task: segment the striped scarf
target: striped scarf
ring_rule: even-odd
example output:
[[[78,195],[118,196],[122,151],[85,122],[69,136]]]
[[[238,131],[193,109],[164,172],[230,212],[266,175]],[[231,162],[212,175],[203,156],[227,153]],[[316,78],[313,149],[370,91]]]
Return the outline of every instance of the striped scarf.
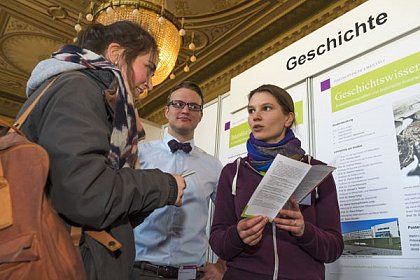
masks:
[[[117,81],[117,87],[113,127],[110,142],[110,149],[108,155],[108,159],[112,167],[117,170],[123,167],[129,167],[133,168],[138,167],[137,147],[138,141],[138,137],[136,123],[136,117],[133,99],[128,86],[126,86],[120,71],[116,66],[101,56],[91,51],[72,45],[65,45],[56,52],[52,54],[52,58],[82,65],[88,69],[99,69],[112,71]]]

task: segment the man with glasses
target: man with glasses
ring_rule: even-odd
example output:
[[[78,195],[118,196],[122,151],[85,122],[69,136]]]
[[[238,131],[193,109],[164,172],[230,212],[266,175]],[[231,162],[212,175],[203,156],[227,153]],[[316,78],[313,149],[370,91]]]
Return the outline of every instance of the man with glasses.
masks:
[[[206,228],[209,212],[209,201],[215,199],[217,182],[222,168],[221,162],[194,145],[194,132],[203,115],[203,95],[199,86],[193,82],[185,81],[176,86],[170,91],[165,109],[165,116],[168,121],[168,130],[162,140],[157,140],[145,143],[139,145],[139,155],[142,169],[158,168],[166,172],[183,175],[187,186],[184,193],[182,207],[165,207],[152,212],[142,223],[134,229],[136,250],[135,267],[131,279],[222,279],[225,268],[224,261],[219,260],[216,264],[206,262],[206,254],[208,247],[208,238],[206,234]]]

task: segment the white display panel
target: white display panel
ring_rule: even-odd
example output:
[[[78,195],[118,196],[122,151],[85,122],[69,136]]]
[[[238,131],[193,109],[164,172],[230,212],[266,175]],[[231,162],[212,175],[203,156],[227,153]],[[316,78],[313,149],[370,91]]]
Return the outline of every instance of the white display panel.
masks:
[[[313,78],[316,157],[336,167],[334,174],[339,198],[343,235],[346,244],[343,256],[334,264],[328,266],[329,279],[371,279],[378,277],[385,279],[396,277],[400,279],[420,279],[420,167],[418,161],[420,153],[420,33],[418,31]]]
[[[144,129],[146,134],[145,139],[140,142],[147,141],[156,140],[161,138],[162,130],[162,126],[149,121],[144,119],[140,119],[140,121]]]
[[[221,112],[219,134],[219,159],[222,163],[224,165],[235,160],[238,156],[243,156],[246,150],[245,144],[243,143],[230,147],[229,143],[230,139],[230,128],[236,125],[243,123],[245,115],[246,110],[244,109],[237,113],[239,121],[233,120],[233,116],[230,112],[230,95],[224,95],[221,99]],[[247,133],[245,131],[244,135]]]
[[[418,0],[405,0],[401,1],[389,0],[369,0],[352,10],[305,37],[240,74],[233,79],[231,85],[231,93],[232,97],[230,109],[231,113],[245,106],[247,102],[246,96],[250,88],[254,88],[263,83],[274,83],[283,87],[289,86],[328,69],[362,53],[414,29],[420,25],[420,19],[419,12],[420,8]]]
[[[309,132],[308,105],[307,90],[307,86],[306,82],[302,82],[302,83],[286,89],[289,94],[291,95],[294,102],[295,108],[295,118],[297,121],[296,126],[292,128],[296,137],[300,139],[302,146],[306,153],[310,153],[309,148]]]
[[[219,106],[218,99],[213,101],[206,104],[203,110],[203,117],[201,121],[198,125],[195,131],[194,140],[195,144],[206,152],[211,155],[216,156],[217,141],[218,117],[219,112],[218,111]],[[208,237],[210,235],[211,225],[213,215],[214,211],[214,204],[210,199],[209,206],[209,215],[207,220],[206,233]],[[207,253],[207,260],[211,262],[216,262],[217,258],[214,254],[209,246]]]
[[[203,110],[203,116],[201,121],[198,125],[195,131],[194,140],[195,145],[196,145],[211,155],[215,155],[216,144],[217,134],[217,128],[218,104],[216,99],[215,101],[206,104]]]

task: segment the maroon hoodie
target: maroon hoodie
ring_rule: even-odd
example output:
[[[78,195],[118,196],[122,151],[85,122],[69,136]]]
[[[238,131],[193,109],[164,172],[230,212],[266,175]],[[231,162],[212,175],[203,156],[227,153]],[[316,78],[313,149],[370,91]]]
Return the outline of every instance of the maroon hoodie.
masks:
[[[232,184],[237,168],[236,161],[225,166],[222,171],[218,185],[216,203],[210,238],[210,244],[215,253],[227,262],[227,270],[223,279],[254,279],[268,280],[273,278],[275,261],[272,224],[268,223],[264,229],[263,236],[259,243],[254,246],[245,245],[240,238],[236,228],[237,223],[241,218],[241,213],[261,180],[262,176],[252,168],[246,158],[242,158],[240,164],[237,179],[236,195],[232,196]],[[341,256],[344,246],[340,224],[340,215],[334,178],[330,175],[316,190],[311,193],[311,206],[299,205],[305,221],[305,231],[302,237],[294,237],[288,232],[276,228],[277,252],[279,260],[278,271],[278,279],[325,279],[325,264],[335,261]],[[323,164],[322,162],[312,159],[310,164]]]

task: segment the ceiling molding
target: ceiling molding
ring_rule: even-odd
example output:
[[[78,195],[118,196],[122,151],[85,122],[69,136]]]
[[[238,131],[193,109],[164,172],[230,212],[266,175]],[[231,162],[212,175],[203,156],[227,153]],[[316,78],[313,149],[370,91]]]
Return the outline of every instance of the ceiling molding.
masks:
[[[305,36],[366,1],[366,0],[239,0],[232,1],[197,0],[177,0],[168,2],[168,9],[177,16],[185,15],[185,24],[187,31],[175,70],[176,80],[168,79],[153,89],[146,98],[136,102],[141,117],[158,124],[167,123],[163,113],[168,91],[181,80],[193,80],[203,88],[205,101],[208,102],[229,91],[232,78]],[[76,34],[74,27],[80,12],[86,12],[91,0],[1,0],[0,8],[0,119],[11,120],[25,100],[25,86],[31,70],[37,62],[47,57],[63,43],[71,42]],[[189,65],[190,70],[187,74],[183,70],[185,62],[191,54],[188,48],[192,35],[194,31],[194,42],[197,47],[196,51],[197,61]],[[86,20],[82,19],[82,25],[87,24]]]

